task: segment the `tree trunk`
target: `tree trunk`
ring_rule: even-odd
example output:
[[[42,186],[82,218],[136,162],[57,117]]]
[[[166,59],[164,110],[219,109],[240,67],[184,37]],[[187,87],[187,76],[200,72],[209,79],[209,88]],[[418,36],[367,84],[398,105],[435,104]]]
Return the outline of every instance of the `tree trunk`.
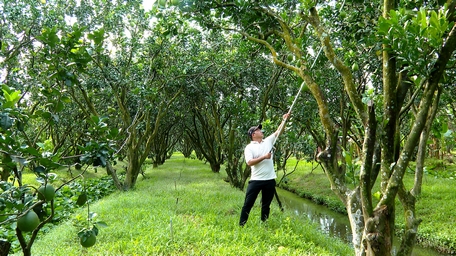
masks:
[[[123,189],[122,182],[119,180],[115,169],[114,169],[109,161],[107,161],[106,164],[106,169],[108,174],[112,177],[114,184],[118,190],[122,190]]]
[[[221,164],[216,162],[217,163],[212,163],[212,162],[210,163],[211,169],[214,173],[218,173],[220,172]]]
[[[352,237],[352,241],[355,251],[355,255],[362,256],[366,255],[364,251],[362,243],[364,226],[364,219],[360,202],[361,200],[360,189],[352,190],[347,197],[348,198],[346,206],[347,211],[352,233],[353,239]]]
[[[11,243],[7,241],[3,240],[0,240],[0,256],[6,256],[9,254],[10,246],[11,248]]]
[[[127,155],[128,163],[127,168],[126,175],[123,187],[124,190],[128,190],[134,187],[136,183],[138,175],[139,175],[141,166],[140,159],[140,153],[139,153],[135,150],[134,149],[129,147]]]
[[[228,122],[228,129],[229,131],[225,141],[222,144],[224,154],[222,158],[226,165],[226,171],[228,175],[230,184],[234,187],[243,190],[245,185],[245,182],[250,174],[250,172],[248,172],[246,177],[246,169],[250,170],[249,166],[245,164],[244,154],[243,150],[238,150],[241,146],[242,140],[238,137],[236,126],[233,122]]]
[[[391,255],[392,251],[392,247],[394,232],[394,207],[390,207],[383,205],[374,209],[374,215],[366,221],[365,228],[363,236],[363,245],[367,255],[372,256],[378,256]]]
[[[424,161],[426,157],[427,142],[432,123],[433,122],[428,122],[422,132],[419,143],[416,162],[415,175],[414,187],[412,189],[411,194],[416,197],[421,194],[421,186],[422,182],[424,165]],[[433,104],[429,120],[434,120],[437,113],[439,104],[440,96],[443,88],[439,87],[437,93],[435,104]]]
[[[417,219],[415,210],[416,198],[412,193],[407,193],[402,186],[398,193],[399,198],[404,208],[405,230],[403,234],[402,233],[402,238],[401,245],[398,251],[397,256],[410,256],[412,252],[414,246],[416,242],[416,236],[418,232],[418,227],[421,222],[421,219]]]
[[[123,187],[124,190],[128,190],[134,187],[136,183],[137,179],[137,177],[139,174],[138,170],[137,172],[136,170],[140,169],[134,165],[132,165],[131,163],[127,166],[127,170],[125,180]]]

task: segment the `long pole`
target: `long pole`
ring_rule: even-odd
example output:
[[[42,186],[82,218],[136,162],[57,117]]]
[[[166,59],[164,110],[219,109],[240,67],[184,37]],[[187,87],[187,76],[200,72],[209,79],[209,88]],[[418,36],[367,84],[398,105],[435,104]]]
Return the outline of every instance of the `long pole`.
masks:
[[[304,81],[303,81],[299,89],[297,94],[296,94],[291,106],[290,107],[288,113],[287,113],[288,115],[292,113],[291,112],[296,102],[298,97],[301,93],[302,89],[304,85]],[[278,137],[282,131],[284,124],[285,126],[286,120],[284,120],[280,125],[278,131],[279,129],[279,133],[275,138],[273,144],[274,145]],[[311,66],[311,70],[313,68],[322,50],[322,47],[321,47]]]
[[[301,93],[304,83],[304,81],[303,81],[298,91],[298,92],[293,101],[292,104],[289,109],[288,114],[290,114],[292,109],[294,106],[296,102],[298,97]]]
[[[303,81],[292,103],[287,114],[290,115],[293,107],[297,99],[300,94],[304,84],[304,81]],[[286,122],[286,120],[283,120],[280,125],[278,130],[279,132],[275,138],[273,144],[274,145],[278,137],[281,133],[284,126]]]
[[[303,81],[289,109],[288,114],[289,116],[291,113],[292,109],[294,106],[296,102],[298,97],[301,93],[302,89],[304,85],[304,81]],[[287,120],[283,120],[279,127],[279,132],[275,138],[273,144],[274,145],[284,126]],[[284,211],[283,207],[278,195],[277,191],[274,186],[274,194],[278,202],[281,211]],[[311,69],[313,68],[321,52],[322,48],[323,47],[321,47],[311,67]]]

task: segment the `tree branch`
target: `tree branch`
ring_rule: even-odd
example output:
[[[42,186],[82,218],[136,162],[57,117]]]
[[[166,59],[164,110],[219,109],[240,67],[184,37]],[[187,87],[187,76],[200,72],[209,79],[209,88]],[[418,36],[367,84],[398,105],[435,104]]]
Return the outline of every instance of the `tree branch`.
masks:
[[[362,99],[358,93],[356,87],[354,83],[352,74],[350,70],[336,55],[332,46],[328,32],[327,33],[321,25],[318,14],[315,8],[311,8],[310,12],[310,16],[305,17],[314,28],[322,45],[324,51],[326,56],[332,65],[338,70],[341,75],[344,82],[345,89],[351,101],[356,112],[360,118],[364,126],[367,126],[368,118],[366,108],[362,101]]]

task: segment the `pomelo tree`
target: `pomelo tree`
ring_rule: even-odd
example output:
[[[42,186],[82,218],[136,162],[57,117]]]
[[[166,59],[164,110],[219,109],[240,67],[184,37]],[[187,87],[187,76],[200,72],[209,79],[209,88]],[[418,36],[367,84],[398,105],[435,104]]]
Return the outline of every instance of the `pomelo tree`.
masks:
[[[398,255],[410,255],[416,240],[420,219],[415,210],[417,195],[414,191],[422,185],[418,178],[411,187],[404,186],[403,177],[411,161],[416,158],[417,151],[426,146],[419,141],[427,124],[433,121],[433,108],[439,104],[439,92],[446,86],[445,73],[453,66],[456,41],[454,22],[454,2],[450,1],[445,6],[434,2],[418,3],[406,1],[383,0],[380,4],[347,0],[342,3],[307,1],[188,1],[196,14],[197,19],[209,27],[239,33],[246,39],[262,45],[269,50],[274,63],[293,71],[304,81],[315,101],[324,136],[318,158],[325,170],[333,191],[345,205],[349,216],[353,235],[353,244],[357,255],[391,255],[395,225],[395,203],[396,197],[402,203],[405,226]],[[353,159],[339,150],[341,140],[348,141],[348,136],[359,150],[360,168],[347,180],[348,165],[353,165]],[[346,100],[343,107],[350,112],[348,127],[339,126],[344,112],[333,111],[330,107],[333,98],[327,96],[333,89],[342,92]],[[320,71],[311,68],[312,61],[321,47],[326,63],[318,67]],[[329,82],[331,86],[325,85],[323,72],[329,70],[337,72],[339,79]],[[280,58],[293,54],[297,62],[290,62],[293,58]],[[375,191],[375,182],[380,184],[380,191]],[[342,150],[348,152],[347,143]]]

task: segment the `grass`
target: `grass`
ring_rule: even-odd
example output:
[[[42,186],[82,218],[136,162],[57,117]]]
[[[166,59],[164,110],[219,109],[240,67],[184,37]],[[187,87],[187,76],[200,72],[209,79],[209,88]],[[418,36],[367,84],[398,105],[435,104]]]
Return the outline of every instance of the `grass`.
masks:
[[[126,192],[117,192],[91,205],[89,210],[98,213],[97,220],[106,222],[109,227],[101,228],[95,246],[88,248],[80,247],[77,235],[78,228],[73,224],[74,220],[88,214],[86,209],[80,209],[72,219],[59,225],[36,241],[32,249],[32,255],[353,255],[353,249],[341,241],[322,234],[317,227],[304,217],[299,217],[290,212],[281,212],[276,204],[272,205],[270,219],[265,223],[261,223],[258,202],[252,210],[248,223],[242,228],[238,226],[239,214],[244,198],[243,192],[233,188],[223,180],[223,174],[213,174],[209,166],[197,160],[184,159],[181,155],[175,155],[163,165],[154,169],[146,169],[147,180],[140,178],[134,190]]]
[[[430,246],[442,249],[450,248],[453,254],[456,253],[456,236],[454,230],[454,225],[456,222],[456,214],[454,204],[453,202],[456,200],[456,196],[454,188],[456,181],[454,180],[444,179],[432,177],[425,177],[422,194],[417,203],[417,215],[423,219],[423,221],[420,225],[419,230],[419,238],[425,246]]]
[[[73,167],[72,166],[71,171],[67,168],[61,168],[55,171],[57,177],[55,183],[56,186],[61,184],[81,174],[83,174],[84,179],[97,179],[102,177],[106,175],[106,172],[104,168],[98,168],[90,167],[85,171],[84,169],[78,170]],[[22,173],[22,183],[37,186],[41,185],[37,180],[37,176],[31,171],[27,169]],[[121,162],[117,164],[120,166],[126,164]],[[14,185],[18,185],[17,181],[15,181]]]
[[[454,188],[456,184],[456,180],[443,177],[451,177],[455,175],[447,175],[455,172],[456,165],[446,165],[444,173],[439,173],[434,167],[434,161],[430,160],[428,164],[433,166],[433,171],[425,173],[422,186],[422,193],[416,204],[416,211],[417,217],[423,220],[418,229],[418,240],[423,247],[430,247],[446,253],[456,253],[456,236],[454,232],[454,225],[456,222],[456,214],[453,203],[456,199]],[[320,167],[312,171],[311,163],[300,162],[296,171],[286,177],[280,186],[301,196],[326,205],[335,210],[342,213],[347,213],[342,203],[330,189],[330,183]],[[402,209],[397,199],[396,225],[399,232],[404,226],[404,219]],[[404,183],[409,190],[412,186],[414,179],[414,173],[406,173],[404,179]],[[290,171],[295,165],[295,160],[291,160],[288,164]]]

